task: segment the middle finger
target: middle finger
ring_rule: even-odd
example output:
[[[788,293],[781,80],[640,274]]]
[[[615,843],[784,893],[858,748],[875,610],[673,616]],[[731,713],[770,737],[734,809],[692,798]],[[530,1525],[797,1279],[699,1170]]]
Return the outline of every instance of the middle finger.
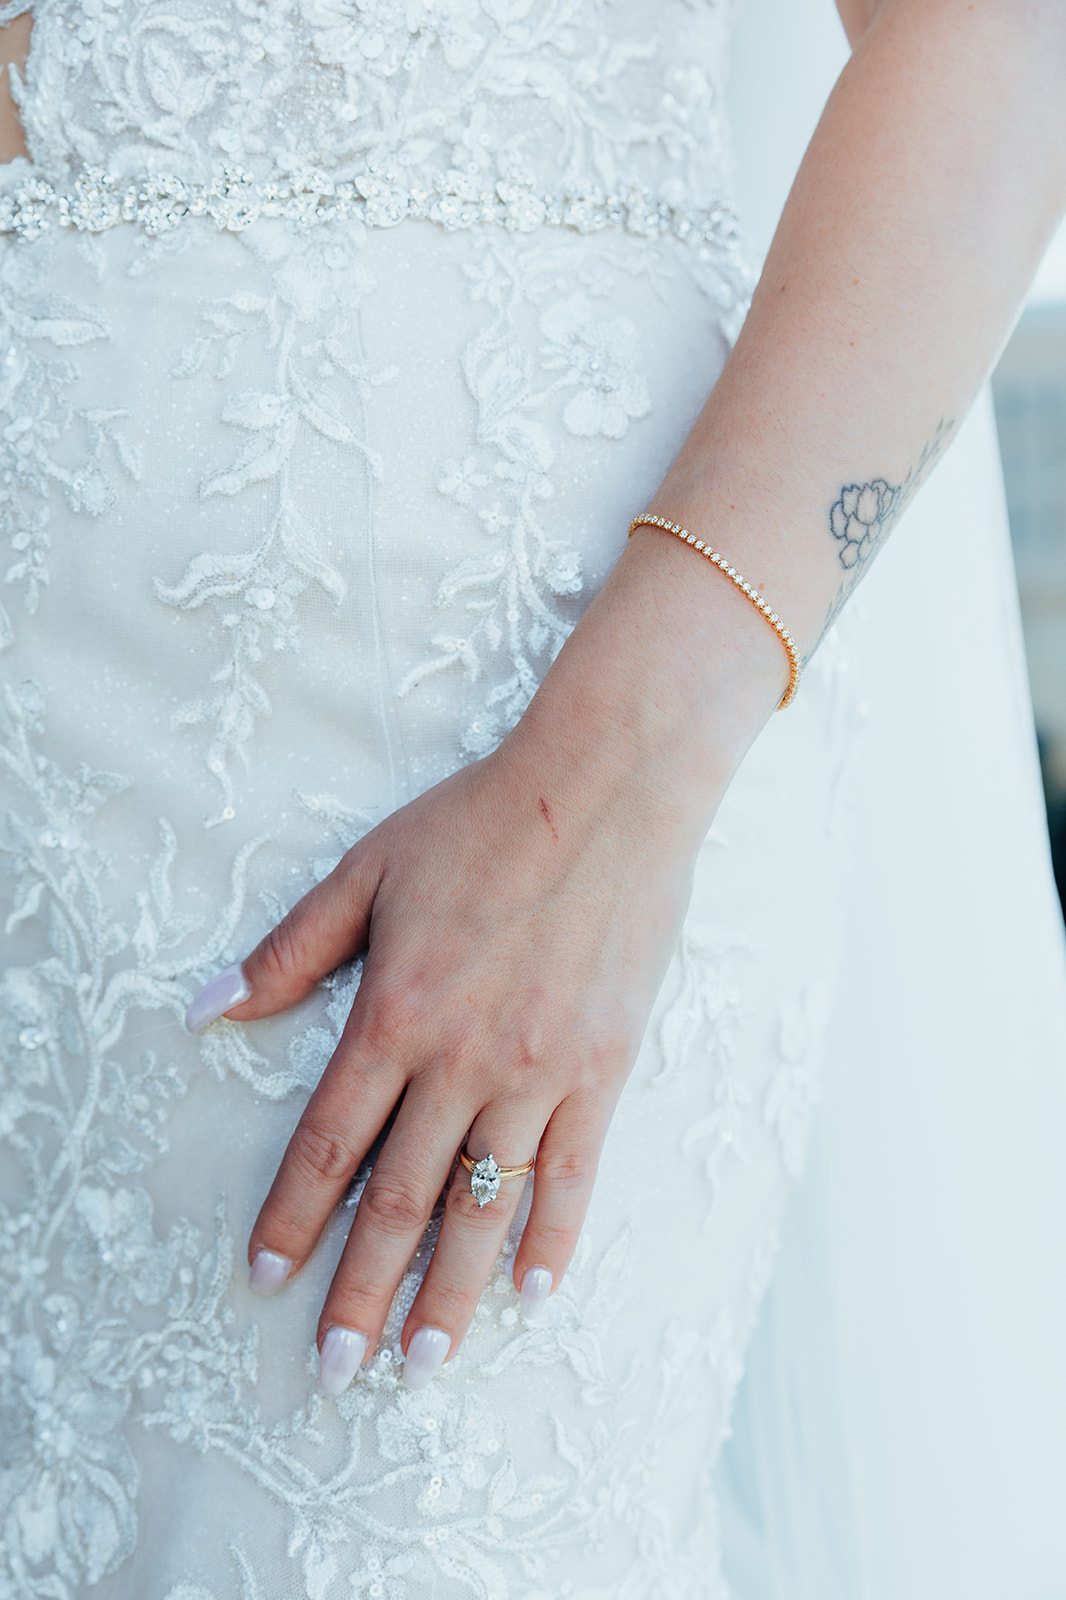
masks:
[[[469,1124],[471,1109],[457,1102],[443,1102],[411,1083],[361,1197],[319,1320],[320,1380],[327,1392],[340,1393],[380,1338],[393,1296],[430,1219]]]

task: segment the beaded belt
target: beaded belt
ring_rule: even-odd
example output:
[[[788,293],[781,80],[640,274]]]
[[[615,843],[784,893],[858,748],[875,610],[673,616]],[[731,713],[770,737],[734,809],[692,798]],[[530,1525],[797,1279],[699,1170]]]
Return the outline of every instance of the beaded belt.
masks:
[[[0,231],[31,239],[56,227],[96,233],[129,222],[154,235],[169,232],[190,216],[208,217],[221,230],[239,232],[261,217],[282,218],[301,226],[354,218],[374,227],[392,227],[407,218],[426,218],[451,231],[491,224],[522,234],[546,226],[588,233],[614,226],[643,237],[669,236],[730,250],[739,244],[734,214],[725,202],[702,208],[669,205],[638,186],[610,194],[593,189],[583,192],[539,193],[526,182],[502,181],[487,189],[459,172],[440,175],[420,185],[407,185],[386,174],[369,171],[339,183],[318,172],[291,175],[275,181],[260,181],[242,169],[228,168],[211,182],[190,182],[168,174],[123,180],[103,170],[84,169],[63,192],[39,177],[28,175],[0,196]]]

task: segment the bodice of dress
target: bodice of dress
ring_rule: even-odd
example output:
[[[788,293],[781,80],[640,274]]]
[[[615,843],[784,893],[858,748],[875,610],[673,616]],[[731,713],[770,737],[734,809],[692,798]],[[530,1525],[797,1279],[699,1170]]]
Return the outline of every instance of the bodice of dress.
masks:
[[[523,230],[544,220],[544,206],[579,197],[594,205],[638,195],[666,208],[706,207],[721,199],[723,156],[718,97],[730,0],[326,0],[37,0],[25,83],[15,85],[31,157],[39,177],[60,188],[86,167],[128,180],[151,175],[198,186],[238,172],[245,185],[336,185],[376,181],[377,221],[394,221],[442,189],[467,205],[479,197],[510,206],[508,224]],[[26,9],[21,0],[0,6],[0,22]]]

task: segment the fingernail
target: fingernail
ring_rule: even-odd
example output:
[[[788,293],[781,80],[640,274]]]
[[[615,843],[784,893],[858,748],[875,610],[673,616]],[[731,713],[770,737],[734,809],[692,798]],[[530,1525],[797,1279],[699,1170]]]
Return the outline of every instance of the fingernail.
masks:
[[[286,1281],[291,1273],[293,1265],[291,1260],[266,1249],[259,1249],[250,1266],[248,1286],[251,1291],[262,1297],[268,1297],[276,1293]]]
[[[551,1293],[553,1281],[552,1273],[546,1268],[539,1265],[527,1269],[523,1277],[520,1298],[521,1313],[526,1320],[534,1320],[539,1317]]]
[[[189,1032],[195,1032],[222,1016],[226,1011],[250,998],[251,992],[240,963],[235,963],[216,975],[197,993],[186,1011],[185,1025]]]
[[[410,1389],[421,1389],[427,1386],[442,1365],[449,1351],[451,1342],[450,1337],[444,1330],[424,1325],[416,1331],[409,1344],[403,1371],[403,1384]]]
[[[361,1365],[367,1346],[367,1337],[353,1329],[334,1324],[327,1332],[323,1340],[320,1353],[319,1384],[328,1395],[338,1396],[346,1389]]]

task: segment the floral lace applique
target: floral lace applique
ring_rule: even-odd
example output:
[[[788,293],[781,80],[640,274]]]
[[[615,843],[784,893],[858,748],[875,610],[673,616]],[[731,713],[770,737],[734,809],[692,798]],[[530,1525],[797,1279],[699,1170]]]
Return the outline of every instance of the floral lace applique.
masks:
[[[798,1178],[802,1173],[818,1098],[826,1031],[831,1013],[831,989],[826,982],[810,985],[799,999],[784,1007],[780,1021],[779,1048],[781,1063],[766,1093],[763,1115],[776,1134],[785,1170],[791,1178]]]
[[[631,1568],[605,1591],[574,1583],[571,1600],[706,1600],[715,1593],[713,1504],[683,1537],[653,1491],[673,1434],[699,1404],[718,1430],[738,1371],[760,1264],[703,1337],[669,1319],[653,1360],[618,1354],[617,1308],[635,1295],[638,1203],[580,1242],[571,1270],[537,1325],[522,1322],[503,1254],[462,1351],[426,1392],[403,1390],[397,1342],[440,1223],[435,1217],[403,1282],[378,1351],[339,1401],[315,1392],[309,1341],[306,1391],[278,1418],[262,1385],[266,1351],[233,1283],[236,1254],[224,1195],[211,1191],[201,1226],[152,1197],[153,1163],[169,1152],[194,1073],[255,1105],[301,1100],[329,1061],[361,980],[357,962],[327,980],[321,1015],[268,1055],[251,1031],[221,1020],[194,1046],[175,1026],[198,981],[230,960],[265,840],[239,835],[207,900],[185,894],[183,873],[207,843],[163,821],[145,869],[121,874],[98,841],[111,810],[137,799],[124,775],[60,768],[48,758],[39,696],[9,686],[0,727],[0,766],[14,791],[1,846],[14,886],[7,929],[15,954],[0,980],[0,1144],[24,1180],[18,1202],[0,1201],[0,1264],[11,1291],[0,1314],[0,1579],[22,1600],[70,1600],[124,1563],[137,1537],[137,1435],[149,1428],[183,1461],[198,1451],[235,1475],[288,1540],[288,1588],[302,1600],[419,1600],[429,1592],[558,1600],[575,1555],[633,1549]],[[626,448],[653,400],[640,323],[616,304],[628,271],[664,297],[676,272],[698,279],[718,327],[743,305],[742,271],[712,246],[617,228],[626,252],[541,227],[545,193],[597,193],[587,226],[617,227],[616,186],[643,185],[667,205],[704,205],[723,192],[714,79],[725,8],[706,0],[671,0],[629,24],[604,0],[245,0],[39,0],[21,110],[37,169],[58,185],[86,164],[208,181],[236,161],[262,185],[315,168],[314,185],[379,165],[373,226],[389,224],[391,187],[410,195],[437,173],[496,194],[516,228],[470,226],[453,258],[472,312],[460,363],[470,410],[428,470],[445,507],[473,530],[468,555],[440,580],[438,626],[403,689],[455,668],[479,683],[465,726],[442,734],[443,760],[487,752],[518,717],[585,603],[578,545],[547,516],[566,452]],[[343,608],[356,580],[333,562],[300,488],[303,460],[334,450],[371,487],[379,480],[367,414],[374,391],[394,375],[354,356],[371,299],[363,223],[321,219],[314,230],[260,215],[230,245],[242,272],[237,293],[205,280],[197,324],[174,332],[175,378],[217,393],[198,510],[267,505],[252,538],[175,557],[143,604],[194,614],[200,678],[176,692],[178,723],[196,734],[219,794],[215,823],[239,810],[241,764],[271,710],[271,658],[284,668],[320,602]],[[50,250],[79,250],[108,288],[111,241],[57,234],[53,241],[0,241],[0,289],[11,335],[0,348],[0,509],[16,547],[7,577],[33,600],[47,581],[46,503],[96,515],[140,468],[115,408],[74,406],[75,367],[63,349],[110,339],[108,319],[48,293]],[[697,1111],[670,1147],[712,1212],[719,1188],[756,1146],[800,1136],[796,1074],[768,1096],[745,1085],[737,1056],[743,936],[689,928],[649,1046],[660,1058],[642,1094],[678,1094],[693,1059],[707,1068]],[[328,791],[329,780],[295,800],[312,841],[303,861],[262,896],[271,918],[376,820]],[[266,1600],[278,1591],[277,1567],[245,1539],[230,1553],[215,1540],[205,1583],[170,1569],[150,1600]],[[194,260],[215,225],[202,215],[172,235],[137,239],[126,261],[136,278]],[[529,1386],[559,1396],[533,1469],[513,1406]],[[346,1222],[368,1176],[365,1163],[333,1226]]]
[[[246,344],[264,326],[268,350],[276,352],[276,386],[273,391],[219,389],[219,421],[246,436],[234,461],[209,473],[200,484],[201,497],[236,496],[255,484],[276,484],[276,511],[260,542],[251,550],[228,554],[202,553],[193,558],[177,583],[156,580],[156,597],[166,605],[185,610],[209,608],[216,620],[212,631],[225,642],[223,658],[212,675],[210,691],[176,711],[176,725],[208,728],[209,740],[204,759],[221,792],[222,806],[206,823],[211,826],[236,816],[233,761],[242,759],[258,718],[270,712],[270,699],[260,680],[268,656],[298,650],[303,639],[297,603],[313,584],[340,606],[348,588],[342,575],[321,555],[321,542],[297,504],[290,463],[302,430],[308,430],[360,457],[372,477],[380,476],[380,463],[353,424],[373,388],[395,376],[393,369],[374,372],[345,355],[344,327],[354,312],[353,291],[368,284],[350,249],[327,241],[289,240],[264,250],[271,278],[269,293],[242,292],[213,302],[201,315],[205,329],[181,353],[176,376],[192,376],[211,360],[220,383],[234,376]]]
[[[462,352],[462,375],[475,407],[476,454],[441,462],[438,491],[476,514],[486,534],[485,556],[467,559],[445,574],[436,597],[441,608],[461,608],[469,622],[463,632],[440,633],[432,640],[436,653],[411,670],[398,692],[408,694],[429,675],[458,666],[476,680],[489,660],[507,659],[509,670],[498,676],[480,712],[463,734],[463,751],[474,756],[486,754],[519,718],[552,658],[571,630],[578,612],[559,603],[582,593],[580,557],[574,544],[549,534],[542,506],[555,495],[551,474],[557,451],[553,430],[560,424],[575,437],[623,438],[630,421],[649,412],[650,398],[635,328],[626,318],[608,314],[602,304],[611,291],[612,275],[602,262],[588,259],[578,271],[586,287],[558,299],[558,283],[573,270],[572,255],[552,245],[515,252],[504,241],[476,239],[468,272],[474,304],[484,303],[491,317]],[[526,308],[539,308],[539,349],[532,351],[519,319]]]
[[[714,195],[723,160],[715,73],[721,58],[728,5],[674,0],[663,15],[650,11],[638,33],[627,37],[607,0],[411,0],[232,0],[222,9],[203,0],[100,0],[88,9],[72,0],[37,0],[26,83],[15,78],[21,116],[35,165],[51,181],[78,167],[110,165],[122,175],[150,169],[200,181],[225,161],[244,163],[257,178],[313,166],[340,179],[368,163],[402,181],[456,170],[492,183],[531,179],[550,188],[615,190],[643,182],[666,201],[704,204]]]
[[[526,1326],[517,1316],[505,1256],[479,1306],[469,1340],[437,1385],[417,1394],[400,1387],[397,1339],[433,1239],[431,1228],[395,1301],[381,1347],[358,1382],[334,1404],[314,1393],[283,1422],[265,1427],[256,1398],[259,1365],[257,1328],[239,1326],[229,1297],[235,1257],[220,1198],[213,1239],[181,1219],[161,1232],[137,1175],[166,1145],[167,1106],[186,1091],[184,1076],[150,1050],[138,1061],[119,1049],[133,1011],[181,1012],[192,975],[222,958],[243,898],[245,860],[228,903],[206,941],[196,919],[178,910],[171,883],[179,852],[168,826],[146,887],[126,923],[108,909],[108,860],[88,836],[100,808],[125,793],[125,779],[88,771],[68,780],[33,748],[43,731],[39,702],[31,691],[7,692],[0,759],[40,814],[10,815],[3,849],[19,881],[11,931],[31,922],[49,928],[50,954],[33,967],[9,967],[0,995],[7,1147],[28,1173],[30,1201],[20,1212],[0,1206],[0,1247],[9,1294],[0,1353],[0,1398],[6,1421],[4,1453],[19,1471],[0,1475],[0,1503],[9,1579],[35,1600],[67,1599],[122,1563],[136,1538],[137,1474],[127,1437],[134,1422],[202,1452],[222,1452],[291,1517],[289,1552],[306,1600],[332,1600],[342,1576],[355,1594],[385,1592],[413,1600],[435,1579],[460,1576],[508,1592],[497,1558],[501,1538],[532,1584],[551,1594],[558,1562],[576,1538],[587,1548],[609,1545],[621,1523],[639,1530],[648,1576],[670,1560],[644,1485],[693,1389],[692,1338],[673,1334],[654,1375],[656,1419],[635,1471],[629,1434],[611,1422],[639,1374],[612,1371],[604,1337],[632,1285],[631,1241],[625,1229],[598,1255],[583,1238],[569,1274],[540,1323]],[[556,1468],[522,1478],[482,1385],[522,1366],[570,1375],[577,1402],[556,1420]],[[239,1072],[259,1094],[282,1095],[317,1078],[349,1011],[359,971],[352,967],[334,977],[323,1025],[302,1035],[286,1075]],[[737,1339],[725,1322],[706,1352],[706,1381],[735,1383]],[[305,801],[345,845],[368,821],[323,795]],[[223,1024],[204,1036],[205,1061],[232,1068],[235,1026]],[[409,1513],[394,1502],[397,1472],[418,1510],[419,1537],[411,1547]],[[373,1464],[354,1495],[338,1465],[345,1457]],[[45,1266],[65,1287],[37,1304],[36,1283]],[[248,1552],[236,1554],[242,1595],[257,1592]],[[669,1050],[678,1049],[677,1021],[663,1024]],[[463,1381],[468,1362],[477,1362],[478,1390]],[[368,1171],[365,1167],[346,1202],[354,1206]]]
[[[630,420],[646,416],[651,407],[649,389],[641,367],[639,344],[636,328],[626,317],[597,317],[597,308],[586,294],[573,294],[549,307],[541,317],[540,328],[547,342],[541,353],[541,367],[563,373],[558,385],[575,390],[562,412],[563,425],[572,433],[585,438],[600,435],[612,440],[624,437]]]
[[[11,555],[1,575],[4,585],[21,589],[26,612],[33,614],[50,579],[48,562],[51,545],[48,499],[52,484],[59,486],[71,510],[94,518],[109,510],[115,496],[107,473],[116,465],[131,479],[141,476],[141,456],[119,426],[123,411],[76,405],[70,395],[79,373],[75,362],[59,352],[111,337],[106,316],[98,307],[81,305],[46,288],[52,252],[48,245],[40,250],[0,252],[0,531],[9,541]],[[0,649],[10,644],[13,636],[10,617],[0,604]],[[52,347],[54,356],[30,347],[31,339]]]
[[[9,964],[0,985],[0,1141],[27,1179],[24,1200],[0,1206],[0,1254],[6,1290],[0,1344],[0,1406],[5,1420],[0,1492],[5,1574],[19,1595],[65,1598],[121,1563],[135,1540],[137,1471],[121,1427],[134,1392],[174,1378],[185,1326],[195,1323],[203,1340],[226,1323],[220,1297],[229,1277],[229,1246],[206,1246],[182,1223],[161,1239],[153,1229],[151,1200],[132,1179],[165,1148],[168,1108],[187,1088],[181,1075],[151,1049],[134,1061],[120,1048],[132,1013],[145,1010],[180,1016],[189,997],[189,973],[215,962],[236,908],[227,904],[215,931],[192,956],[178,953],[200,924],[176,910],[169,881],[176,847],[173,832],[162,824],[162,846],[131,919],[123,922],[108,907],[111,859],[90,841],[96,814],[128,788],[126,778],[85,768],[69,778],[35,748],[43,729],[40,696],[26,684],[5,687],[0,708],[0,767],[33,809],[8,812],[0,853],[14,879],[13,908],[5,926],[9,937],[33,925],[47,929],[47,955],[32,965]],[[152,1333],[130,1319],[138,1309],[166,1307],[162,1326]],[[46,1272],[70,1289],[38,1300],[40,1276]]]

